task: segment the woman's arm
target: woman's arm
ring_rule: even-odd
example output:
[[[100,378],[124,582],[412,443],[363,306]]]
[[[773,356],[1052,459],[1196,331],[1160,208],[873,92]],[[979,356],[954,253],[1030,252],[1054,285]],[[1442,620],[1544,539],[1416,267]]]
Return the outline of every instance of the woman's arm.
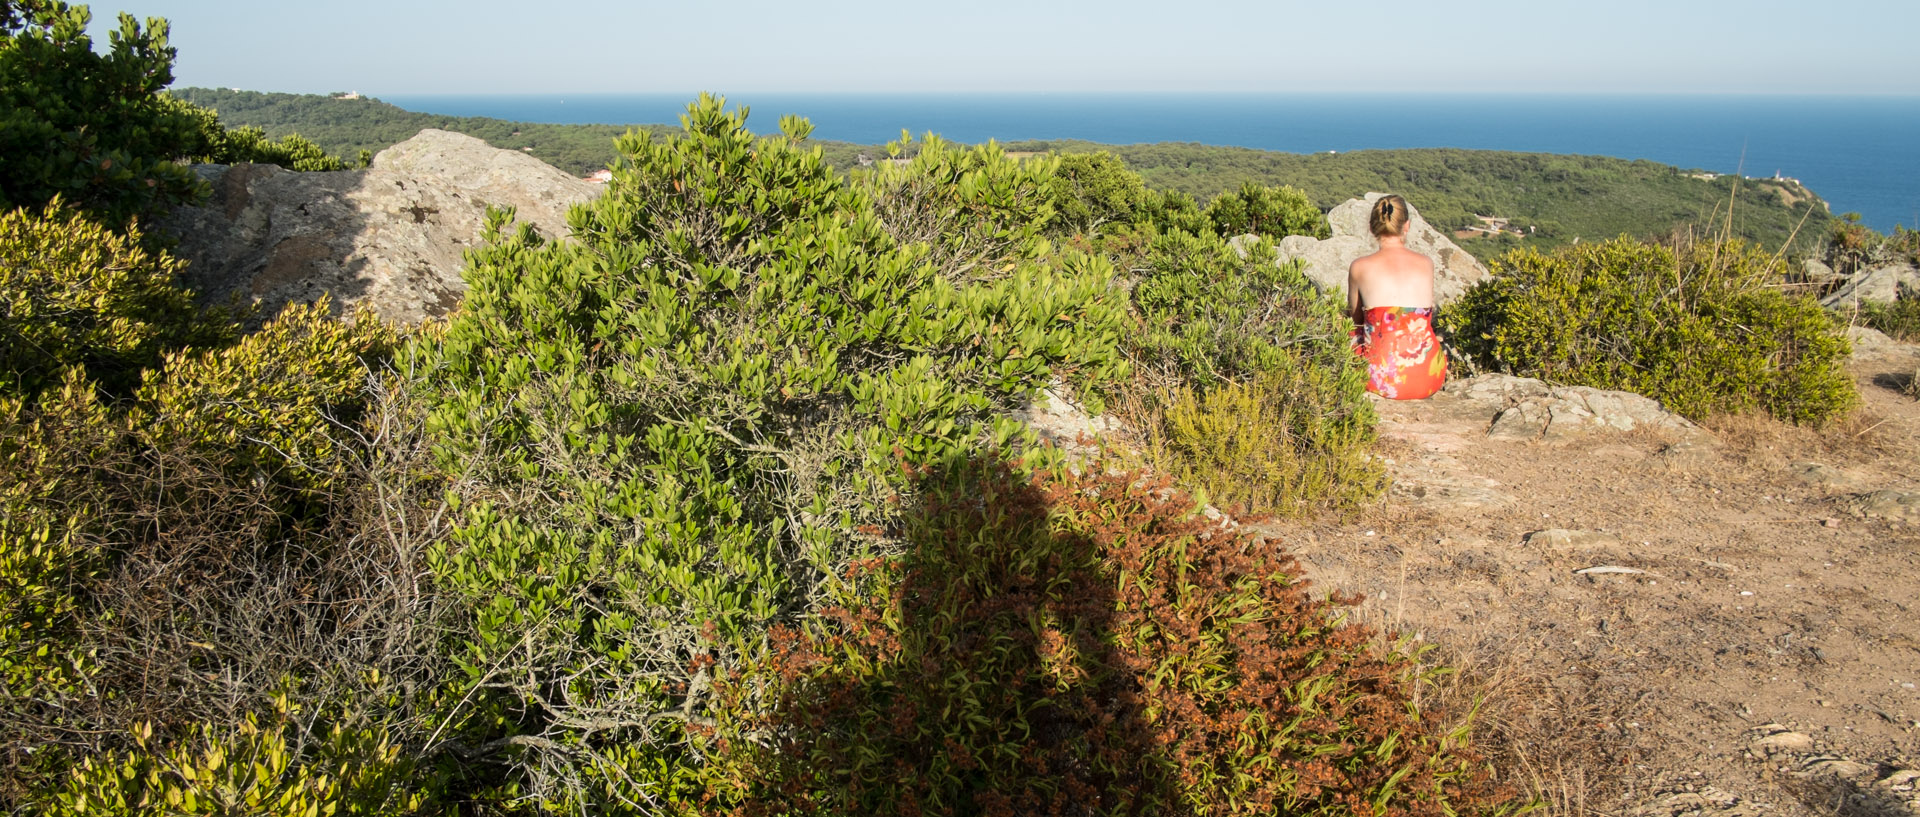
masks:
[[[1361,276],[1357,268],[1357,261],[1350,265],[1346,289],[1348,297],[1348,314],[1356,326],[1363,325],[1365,321],[1365,312],[1360,293],[1360,282]]]

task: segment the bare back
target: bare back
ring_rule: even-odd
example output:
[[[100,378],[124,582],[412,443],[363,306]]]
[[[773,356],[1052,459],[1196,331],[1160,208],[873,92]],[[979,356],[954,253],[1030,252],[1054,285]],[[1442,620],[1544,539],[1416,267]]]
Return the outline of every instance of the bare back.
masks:
[[[1381,240],[1381,248],[1374,253],[1357,259],[1350,265],[1347,289],[1349,312],[1357,322],[1364,320],[1365,309],[1384,306],[1427,308],[1434,306],[1434,267],[1432,261],[1422,254],[1407,249],[1399,236],[1383,236]]]

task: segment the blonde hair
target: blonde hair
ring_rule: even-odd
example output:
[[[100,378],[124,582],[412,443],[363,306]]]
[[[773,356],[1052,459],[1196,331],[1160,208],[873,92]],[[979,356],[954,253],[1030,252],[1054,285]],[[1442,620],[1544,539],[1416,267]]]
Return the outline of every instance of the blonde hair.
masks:
[[[1369,218],[1369,228],[1374,237],[1404,236],[1410,219],[1410,209],[1404,198],[1396,194],[1389,194],[1382,197],[1375,202]]]

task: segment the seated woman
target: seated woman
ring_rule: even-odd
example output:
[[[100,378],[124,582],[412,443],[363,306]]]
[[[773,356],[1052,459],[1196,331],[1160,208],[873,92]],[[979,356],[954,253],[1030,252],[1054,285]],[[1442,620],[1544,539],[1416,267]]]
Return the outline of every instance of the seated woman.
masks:
[[[1405,236],[1410,216],[1406,201],[1400,195],[1387,195],[1376,201],[1368,223],[1380,246],[1376,252],[1355,260],[1350,266],[1347,287],[1350,313],[1356,326],[1352,334],[1355,352],[1367,360],[1369,372],[1368,390],[1390,399],[1424,399],[1440,389],[1446,378],[1446,357],[1432,328],[1434,308],[1434,266],[1430,259],[1405,247]]]

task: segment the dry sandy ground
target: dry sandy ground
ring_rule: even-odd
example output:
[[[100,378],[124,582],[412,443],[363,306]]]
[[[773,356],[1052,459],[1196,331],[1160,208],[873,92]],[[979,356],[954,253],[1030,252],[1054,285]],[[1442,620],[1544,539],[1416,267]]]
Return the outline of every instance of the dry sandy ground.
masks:
[[[1462,670],[1432,694],[1483,697],[1481,740],[1508,776],[1542,794],[1556,813],[1614,815],[1912,815],[1920,804],[1914,773],[1920,762],[1920,506],[1861,509],[1861,497],[1879,489],[1920,493],[1920,402],[1897,391],[1920,365],[1920,346],[1906,345],[1855,359],[1853,369],[1864,403],[1852,420],[1821,432],[1748,417],[1717,422],[1695,438],[1641,431],[1590,435],[1567,441],[1489,439],[1487,406],[1444,394],[1428,401],[1378,404],[1396,487],[1385,506],[1355,520],[1274,525],[1321,585],[1368,595],[1358,616],[1434,646],[1432,657]]]

